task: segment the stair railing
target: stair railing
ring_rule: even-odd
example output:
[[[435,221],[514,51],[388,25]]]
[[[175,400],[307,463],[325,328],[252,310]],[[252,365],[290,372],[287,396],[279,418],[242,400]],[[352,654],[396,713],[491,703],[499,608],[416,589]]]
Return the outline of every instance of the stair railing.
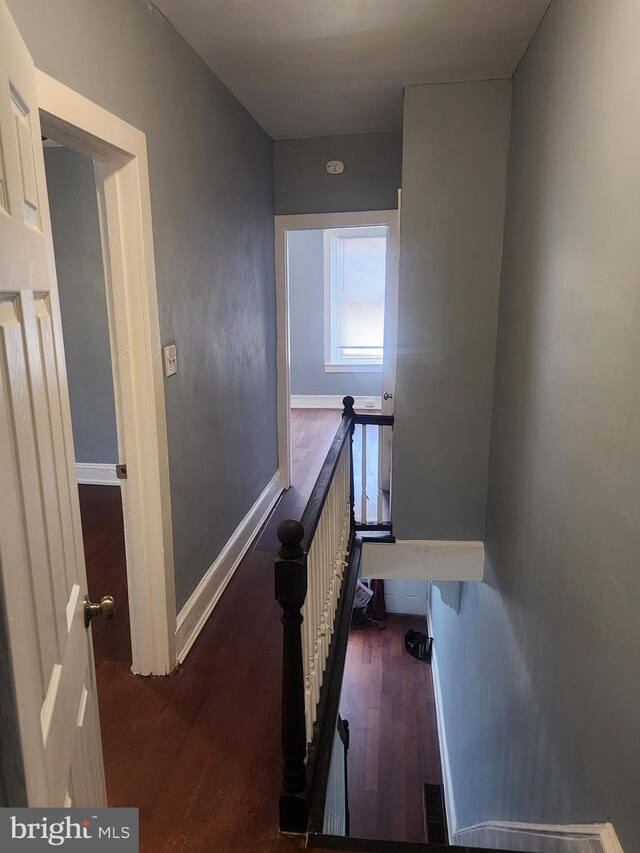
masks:
[[[395,416],[357,412],[354,417],[355,438],[354,445],[354,472],[356,528],[363,531],[391,531],[392,434]]]
[[[282,786],[280,798],[280,830],[290,832],[306,832],[316,762],[324,775],[328,771],[325,760],[330,757],[332,734],[337,721],[339,694],[360,552],[354,545],[357,530],[390,529],[390,524],[356,524],[353,441],[356,425],[362,423],[365,441],[367,424],[379,426],[379,448],[383,426],[392,427],[393,416],[355,414],[353,397],[348,396],[343,399],[344,408],[342,419],[300,521],[286,519],[277,527],[280,546],[275,564],[275,595],[282,609],[283,642],[282,695]],[[323,732],[327,707],[327,724]]]

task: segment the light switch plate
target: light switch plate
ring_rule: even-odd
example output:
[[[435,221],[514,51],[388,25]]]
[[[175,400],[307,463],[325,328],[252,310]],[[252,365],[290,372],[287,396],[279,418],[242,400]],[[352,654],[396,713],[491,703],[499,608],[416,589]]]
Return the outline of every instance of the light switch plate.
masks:
[[[177,373],[177,355],[176,346],[175,343],[164,346],[163,350],[164,356],[165,377],[171,376]]]

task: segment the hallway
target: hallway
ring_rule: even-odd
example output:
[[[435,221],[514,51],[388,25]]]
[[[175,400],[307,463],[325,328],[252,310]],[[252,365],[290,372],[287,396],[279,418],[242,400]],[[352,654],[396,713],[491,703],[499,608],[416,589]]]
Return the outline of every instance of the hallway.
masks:
[[[130,674],[130,659],[119,653],[106,653],[97,674],[109,806],[137,806],[140,810],[141,853],[188,851],[195,853],[259,853],[300,848],[300,839],[277,835],[277,810],[281,768],[280,749],[281,610],[274,598],[273,575],[274,549],[259,550],[264,532],[245,556],[183,665],[168,677],[144,678]],[[296,500],[303,509],[340,418],[340,413],[311,411],[294,420],[294,481],[297,487]],[[87,518],[86,533],[95,550],[102,553],[115,531],[89,529],[101,523],[102,515],[94,510]],[[104,486],[100,493],[90,493],[94,500],[103,496],[107,507],[114,499]],[[120,634],[122,609],[115,621],[103,626]],[[104,657],[102,640],[96,640],[96,652]],[[96,583],[89,558],[90,589]]]

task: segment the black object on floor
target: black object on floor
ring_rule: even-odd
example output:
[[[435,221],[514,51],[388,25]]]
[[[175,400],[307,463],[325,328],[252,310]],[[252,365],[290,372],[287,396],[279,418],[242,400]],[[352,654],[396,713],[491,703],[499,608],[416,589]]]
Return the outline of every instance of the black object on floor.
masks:
[[[405,648],[408,653],[417,659],[424,662],[430,663],[431,659],[433,639],[424,634],[413,629],[409,629],[405,634],[404,639]]]
[[[438,784],[432,784],[424,783],[424,797],[425,819],[427,835],[427,842],[430,844],[437,844],[448,845],[448,836],[445,815],[445,809],[443,791],[443,786]]]

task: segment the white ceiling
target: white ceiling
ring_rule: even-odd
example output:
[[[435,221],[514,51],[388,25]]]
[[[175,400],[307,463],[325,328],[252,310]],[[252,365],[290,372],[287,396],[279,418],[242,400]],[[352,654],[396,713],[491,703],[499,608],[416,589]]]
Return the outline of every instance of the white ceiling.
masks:
[[[392,130],[402,128],[402,85],[510,77],[530,41],[550,0],[154,0],[155,4],[271,136],[281,138]]]

